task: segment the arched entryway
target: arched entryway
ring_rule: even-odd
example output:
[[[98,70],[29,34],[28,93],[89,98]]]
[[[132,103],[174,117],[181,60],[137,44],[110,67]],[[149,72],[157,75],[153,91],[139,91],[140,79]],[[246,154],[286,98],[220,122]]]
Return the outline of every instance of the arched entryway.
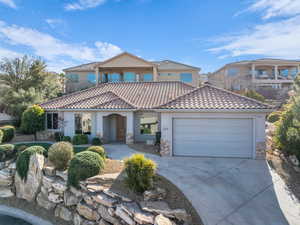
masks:
[[[123,116],[118,114],[113,114],[103,117],[103,129],[104,133],[103,134],[103,138],[105,142],[125,142],[126,140],[126,117]]]

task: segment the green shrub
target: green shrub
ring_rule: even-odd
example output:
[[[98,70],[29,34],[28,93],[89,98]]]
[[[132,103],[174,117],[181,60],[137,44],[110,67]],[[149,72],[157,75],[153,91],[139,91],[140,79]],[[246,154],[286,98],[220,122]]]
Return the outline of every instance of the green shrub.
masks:
[[[5,142],[9,142],[10,141],[14,138],[15,134],[15,127],[13,126],[8,125],[0,127],[1,131],[2,129],[3,135],[3,140],[1,141]]]
[[[73,157],[74,153],[73,146],[68,142],[59,142],[54,144],[49,148],[48,153],[48,157],[50,161],[51,162],[52,162],[56,169],[60,170],[64,170],[68,168],[69,162]]]
[[[78,134],[74,136],[73,139],[73,144],[76,145],[88,144],[88,136],[84,134]]]
[[[32,147],[28,147],[27,149],[20,153],[16,163],[16,169],[21,179],[26,180],[29,167],[30,159],[31,155],[36,154],[34,153],[40,154],[44,154],[46,150],[43,147],[39,146],[30,146]]]
[[[100,172],[104,167],[104,162],[102,158],[97,153],[88,151],[84,151],[75,155],[75,157],[71,160],[70,165],[68,171],[68,186],[73,186],[77,188],[79,187],[79,182],[88,178],[96,175],[100,173]]]
[[[100,146],[102,145],[102,142],[100,138],[98,137],[94,137],[92,140],[91,144],[93,145]]]
[[[153,178],[156,172],[156,166],[155,162],[151,160],[146,158],[143,154],[135,154],[125,161],[125,169],[127,176],[126,178],[126,182],[130,189],[131,189],[136,192],[141,193],[151,188],[153,184]]]
[[[2,130],[0,130],[0,145],[2,142],[4,134]]]
[[[57,142],[62,141],[63,137],[63,136],[62,132],[55,132],[54,135],[54,140]]]
[[[245,96],[259,101],[263,102],[265,101],[265,97],[262,95],[253,90],[247,90],[249,91],[245,91],[244,94]]]
[[[274,112],[273,112],[270,114],[269,115],[267,118],[267,121],[271,123],[273,123],[279,121],[279,120],[281,116],[281,112],[276,111]]]
[[[63,136],[62,141],[72,143],[72,140],[70,136]]]
[[[100,155],[104,160],[106,157],[105,149],[101,146],[91,146],[89,147],[85,150],[90,151],[91,151],[96,153]]]
[[[5,145],[0,145],[0,160],[1,162],[4,161],[11,159],[15,154],[15,150],[14,152],[15,146],[12,144],[3,144]]]

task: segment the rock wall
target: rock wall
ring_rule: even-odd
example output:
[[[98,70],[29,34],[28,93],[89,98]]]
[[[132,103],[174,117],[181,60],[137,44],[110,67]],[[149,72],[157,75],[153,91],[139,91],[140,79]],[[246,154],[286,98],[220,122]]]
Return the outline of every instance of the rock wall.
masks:
[[[166,195],[166,190],[159,188],[144,193],[144,198],[141,202],[137,202],[116,193],[107,188],[107,185],[112,183],[117,178],[119,174],[112,174],[98,175],[80,183],[81,189],[76,189],[72,187],[67,187],[67,172],[56,171],[53,167],[45,166],[44,162],[45,160],[41,154],[31,156],[27,180],[23,181],[19,176],[16,170],[15,162],[9,161],[1,164],[0,177],[0,198],[7,198],[15,196],[37,204],[41,207],[47,210],[54,210],[54,216],[77,225],[123,225],[134,225],[142,224],[171,225],[182,224],[190,218],[184,209],[170,209],[169,205],[163,200]]]

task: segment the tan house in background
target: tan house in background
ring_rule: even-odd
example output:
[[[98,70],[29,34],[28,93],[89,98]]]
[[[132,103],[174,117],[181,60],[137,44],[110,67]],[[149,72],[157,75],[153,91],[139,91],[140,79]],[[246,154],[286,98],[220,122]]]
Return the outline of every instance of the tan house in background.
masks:
[[[293,60],[271,59],[258,59],[256,60],[242,61],[228,64],[208,76],[208,82],[216,86],[230,90],[239,90],[252,89],[256,90],[261,93],[267,95],[274,92],[280,93],[284,93],[291,88],[294,79],[297,74],[300,70],[300,61]]]
[[[190,84],[196,87],[199,86],[199,74],[200,68],[168,60],[158,61],[148,61],[133,55],[125,52],[112,58],[102,62],[95,62],[81,65],[69,68],[63,70],[66,74],[67,79],[66,84],[66,92],[68,93],[88,88],[96,85],[100,83],[113,82],[134,82],[139,81],[143,82],[160,81],[182,81]]]

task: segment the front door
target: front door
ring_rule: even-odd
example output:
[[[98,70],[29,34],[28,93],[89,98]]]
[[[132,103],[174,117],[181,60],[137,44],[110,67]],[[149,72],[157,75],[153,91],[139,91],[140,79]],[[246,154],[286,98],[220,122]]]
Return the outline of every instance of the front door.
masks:
[[[125,124],[125,117],[117,115],[119,116],[115,117],[117,118],[116,125],[117,130],[116,128],[117,135],[116,133],[117,141],[124,142],[125,140],[125,133],[126,129]]]

